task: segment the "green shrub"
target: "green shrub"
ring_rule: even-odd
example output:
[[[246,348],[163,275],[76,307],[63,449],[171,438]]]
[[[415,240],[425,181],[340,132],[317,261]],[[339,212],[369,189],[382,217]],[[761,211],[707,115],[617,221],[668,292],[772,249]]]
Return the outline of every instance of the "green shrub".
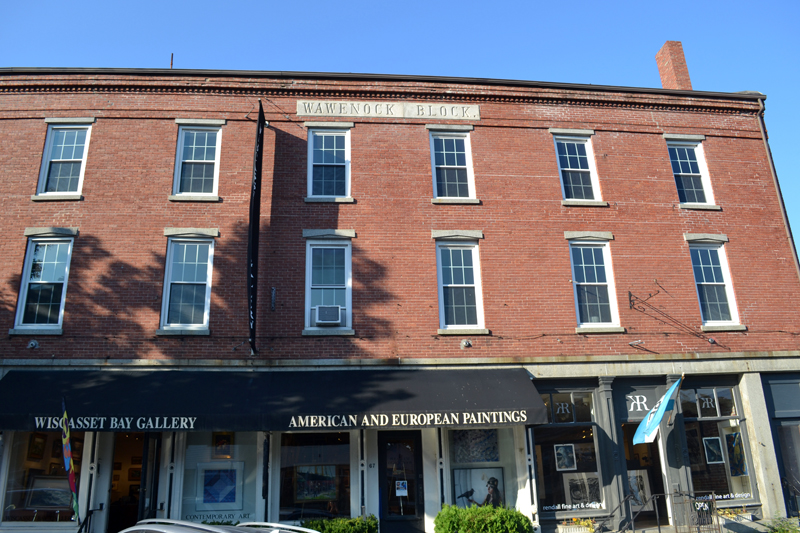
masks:
[[[800,529],[797,518],[783,518],[777,517],[765,523],[769,533],[800,533]]]
[[[435,518],[435,533],[533,533],[533,526],[529,518],[517,510],[490,506],[462,508],[445,505]]]
[[[373,514],[367,517],[347,518],[315,519],[300,522],[302,527],[325,533],[378,533],[378,520]]]

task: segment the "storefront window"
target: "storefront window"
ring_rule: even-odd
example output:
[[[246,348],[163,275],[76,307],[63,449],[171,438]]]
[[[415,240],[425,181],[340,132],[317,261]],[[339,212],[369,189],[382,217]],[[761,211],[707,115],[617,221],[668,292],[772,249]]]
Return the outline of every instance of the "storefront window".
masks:
[[[516,485],[517,476],[513,435],[513,428],[500,428],[502,429],[454,430],[449,432],[450,461],[453,484],[453,502],[458,507],[468,507],[472,504],[511,507],[515,507],[517,494]]]
[[[8,477],[4,503],[3,521],[16,522],[67,522],[73,520],[72,499],[67,473],[64,465],[61,432],[15,432],[11,446]],[[71,446],[77,483],[83,455],[84,432],[71,432]]]
[[[746,437],[737,417],[737,412],[732,389],[723,387],[716,388],[688,389],[681,390],[681,404],[684,416],[693,487],[696,493],[713,492],[716,498],[722,500],[749,499],[753,497],[750,469],[746,457]]]
[[[591,392],[561,392],[541,395],[547,408],[549,425],[535,428],[537,477],[540,505],[543,512],[587,510],[604,508],[603,493],[596,452],[595,427],[593,420],[593,405]]]
[[[186,434],[187,443],[185,457],[183,492],[182,519],[197,522],[209,521],[218,522],[241,522],[254,520],[256,508],[257,448],[257,434],[253,432],[198,432]]]
[[[350,433],[286,433],[281,436],[280,489],[280,521],[286,521],[337,516],[350,517]]]

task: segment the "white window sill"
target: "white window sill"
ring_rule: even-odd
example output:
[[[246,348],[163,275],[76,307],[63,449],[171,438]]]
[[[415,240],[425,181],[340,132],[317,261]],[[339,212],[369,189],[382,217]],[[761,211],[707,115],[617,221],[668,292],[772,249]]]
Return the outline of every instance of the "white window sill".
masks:
[[[337,329],[332,328],[330,329],[305,329],[301,332],[303,336],[354,336],[355,334],[354,329]]]
[[[562,206],[579,207],[608,207],[609,203],[605,201],[595,200],[569,199],[564,199],[561,203]]]
[[[210,331],[207,329],[180,329],[162,328],[155,331],[157,336],[206,336],[210,335]]]
[[[47,201],[79,201],[83,200],[83,195],[76,193],[71,193],[69,194],[51,194],[33,195],[30,197],[32,201],[42,202]]]
[[[474,198],[432,198],[431,201],[432,204],[479,204],[481,203],[480,199]]]
[[[680,203],[679,205],[680,209],[697,210],[710,210],[721,211],[722,208],[720,206],[712,204],[690,203]]]
[[[723,332],[746,331],[747,327],[744,325],[704,325],[700,327],[702,332]]]
[[[304,200],[307,203],[355,203],[355,199],[352,197],[319,197],[314,196],[310,197],[305,197]]]
[[[59,327],[57,328],[19,328],[9,329],[9,335],[63,335],[63,329]]]
[[[437,334],[440,335],[491,335],[490,330],[481,328],[476,328],[470,329],[464,328],[460,329],[454,328],[452,329],[438,329]]]
[[[626,329],[624,327],[614,326],[581,326],[575,328],[575,334],[591,334],[614,333],[626,333]]]
[[[220,197],[216,195],[200,195],[182,194],[177,195],[172,195],[168,196],[168,200],[172,202],[220,202]]]

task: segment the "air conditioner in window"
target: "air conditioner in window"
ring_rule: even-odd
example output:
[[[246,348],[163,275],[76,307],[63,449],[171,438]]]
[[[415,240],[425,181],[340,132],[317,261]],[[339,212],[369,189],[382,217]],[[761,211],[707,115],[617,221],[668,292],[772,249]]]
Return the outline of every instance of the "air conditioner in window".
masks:
[[[317,326],[337,326],[341,324],[341,306],[316,306],[316,319],[315,321]]]

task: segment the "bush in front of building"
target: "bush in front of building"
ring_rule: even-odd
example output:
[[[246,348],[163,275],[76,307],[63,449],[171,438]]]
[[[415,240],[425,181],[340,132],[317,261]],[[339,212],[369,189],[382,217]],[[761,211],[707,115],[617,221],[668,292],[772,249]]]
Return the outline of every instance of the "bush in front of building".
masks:
[[[435,533],[533,533],[534,529],[530,519],[518,510],[499,507],[484,506],[482,507],[472,506],[468,508],[461,508],[454,506],[445,505],[435,518]]]
[[[300,522],[302,527],[310,529],[323,533],[378,533],[378,520],[373,514],[367,517],[347,518],[313,519]]]
[[[800,533],[800,525],[797,518],[777,517],[765,523],[765,525],[769,533]]]

